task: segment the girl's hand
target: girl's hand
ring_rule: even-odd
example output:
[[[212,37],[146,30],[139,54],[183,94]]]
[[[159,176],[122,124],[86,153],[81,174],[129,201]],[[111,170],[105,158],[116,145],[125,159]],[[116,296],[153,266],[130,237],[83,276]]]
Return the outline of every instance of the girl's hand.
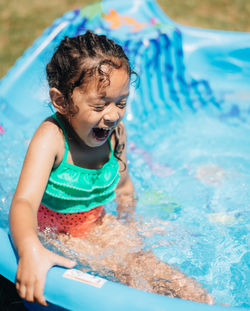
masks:
[[[72,261],[68,259],[58,255],[48,250],[42,246],[32,247],[25,251],[20,255],[17,272],[16,279],[16,286],[18,293],[20,297],[30,302],[37,302],[47,307],[47,303],[43,295],[46,278],[47,273],[50,268],[55,265],[63,266],[69,268],[75,266],[76,262]]]
[[[126,198],[128,199],[123,201],[119,200],[117,203],[117,207],[116,208],[118,215],[118,219],[126,223],[132,223],[134,220],[135,204],[136,206],[135,200],[131,195]]]

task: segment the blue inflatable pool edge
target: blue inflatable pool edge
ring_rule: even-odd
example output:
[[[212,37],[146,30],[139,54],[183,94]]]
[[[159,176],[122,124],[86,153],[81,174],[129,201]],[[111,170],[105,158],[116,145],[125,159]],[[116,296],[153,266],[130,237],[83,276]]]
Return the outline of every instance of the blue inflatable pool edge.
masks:
[[[149,293],[105,280],[105,284],[100,288],[72,279],[66,278],[63,275],[67,269],[59,267],[53,267],[49,272],[47,277],[45,289],[45,297],[47,301],[60,307],[68,310],[81,311],[85,310],[88,311],[100,310],[107,311],[126,311],[130,310],[145,311],[169,311],[173,310],[180,311],[202,311],[211,310],[218,311],[227,310],[229,311],[244,310],[239,308],[226,308],[218,306],[212,306],[193,302]],[[0,271],[2,276],[15,283],[15,278],[17,266],[17,257],[8,233],[0,227],[0,234],[1,248],[3,256],[0,257]],[[36,304],[35,310],[38,310],[38,305]],[[32,308],[30,303],[29,308]]]

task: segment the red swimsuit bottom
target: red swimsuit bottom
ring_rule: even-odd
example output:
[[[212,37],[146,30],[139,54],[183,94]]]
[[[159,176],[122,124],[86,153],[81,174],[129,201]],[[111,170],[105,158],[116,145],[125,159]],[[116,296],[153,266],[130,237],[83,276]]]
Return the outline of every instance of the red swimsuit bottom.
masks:
[[[43,231],[47,228],[50,228],[53,232],[60,233],[69,233],[73,237],[84,237],[89,230],[92,225],[103,215],[104,211],[104,206],[99,206],[91,210],[86,212],[72,213],[62,213],[56,212],[52,210],[41,204],[38,210],[37,219],[40,230]]]

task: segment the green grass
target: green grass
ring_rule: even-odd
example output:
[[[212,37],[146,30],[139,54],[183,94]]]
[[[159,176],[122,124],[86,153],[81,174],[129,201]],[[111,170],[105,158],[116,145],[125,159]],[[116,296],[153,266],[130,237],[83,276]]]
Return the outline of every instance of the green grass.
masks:
[[[226,30],[250,32],[250,22],[249,18],[250,14],[250,0],[174,0],[176,1],[168,0],[157,0],[157,1],[165,12],[167,12],[168,16],[180,23],[198,27]]]
[[[0,77],[6,74],[7,71],[23,53],[43,31],[47,27],[58,17],[67,11],[87,5],[97,1],[85,0],[0,0]],[[242,31],[250,31],[250,24],[249,20],[250,12],[250,0],[162,0],[158,0],[159,4],[169,17],[180,23],[193,26],[218,29]]]

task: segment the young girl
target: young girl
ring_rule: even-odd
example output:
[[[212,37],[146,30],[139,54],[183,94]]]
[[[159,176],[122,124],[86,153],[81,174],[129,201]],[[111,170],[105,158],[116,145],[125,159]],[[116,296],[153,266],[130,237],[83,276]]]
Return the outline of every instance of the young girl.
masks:
[[[88,31],[83,35],[72,38],[66,37],[61,43],[46,68],[51,101],[57,112],[42,123],[35,133],[28,149],[10,211],[10,224],[13,240],[19,255],[19,260],[16,278],[16,287],[20,296],[28,301],[36,301],[43,305],[47,304],[43,296],[43,290],[47,272],[54,264],[72,268],[76,263],[46,249],[38,239],[37,228],[41,230],[48,228],[59,234],[58,238],[63,240],[65,244],[74,241],[71,245],[77,248],[82,240],[81,248],[87,240],[91,249],[110,247],[107,237],[112,241],[112,235],[118,237],[122,235],[126,237],[123,248],[138,247],[138,251],[133,253],[121,251],[121,247],[114,248],[118,255],[103,263],[113,270],[118,279],[129,285],[139,287],[133,277],[143,271],[145,280],[150,291],[203,302],[212,303],[211,297],[194,281],[187,278],[181,273],[160,262],[153,254],[142,250],[141,242],[132,226],[121,223],[111,215],[105,215],[104,204],[113,200],[116,193],[118,217],[130,219],[134,211],[133,186],[129,176],[126,160],[126,134],[122,120],[124,116],[132,71],[127,57],[121,47],[103,35],[100,36]],[[94,260],[91,265],[96,266]]]

